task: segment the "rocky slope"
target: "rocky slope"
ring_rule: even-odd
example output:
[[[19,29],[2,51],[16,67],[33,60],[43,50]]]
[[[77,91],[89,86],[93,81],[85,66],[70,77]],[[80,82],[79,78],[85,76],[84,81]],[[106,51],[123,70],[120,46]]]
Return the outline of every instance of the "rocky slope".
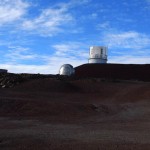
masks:
[[[125,78],[122,73],[120,78],[106,77],[98,71],[100,76],[94,77],[88,76],[84,77],[84,72],[79,77],[80,70],[78,67],[75,77],[66,78],[68,77],[60,77],[57,75],[38,75],[22,74],[0,74],[0,84],[2,88],[0,88],[0,150],[50,150],[48,149],[56,150],[99,150],[97,149],[104,150],[135,150],[150,150],[150,82],[144,82],[138,78],[138,79],[131,80],[130,75]],[[120,74],[115,72],[115,76]]]

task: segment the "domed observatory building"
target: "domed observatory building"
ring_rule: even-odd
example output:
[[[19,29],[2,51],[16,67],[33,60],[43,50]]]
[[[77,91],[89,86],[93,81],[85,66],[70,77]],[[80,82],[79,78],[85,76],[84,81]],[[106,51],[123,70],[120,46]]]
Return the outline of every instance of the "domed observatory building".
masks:
[[[91,46],[90,48],[90,52],[89,63],[99,63],[103,64],[107,63],[107,47],[101,46]]]
[[[59,72],[60,75],[69,76],[74,75],[75,74],[75,70],[72,65],[68,64],[65,64],[61,66]]]

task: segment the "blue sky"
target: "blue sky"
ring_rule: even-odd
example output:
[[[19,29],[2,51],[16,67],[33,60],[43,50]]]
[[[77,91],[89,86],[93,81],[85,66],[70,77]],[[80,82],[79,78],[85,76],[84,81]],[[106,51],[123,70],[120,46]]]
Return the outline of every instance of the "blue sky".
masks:
[[[7,68],[10,72],[21,73],[25,72],[30,73],[49,73],[53,74],[57,73],[61,65],[67,63],[77,66],[88,62],[89,47],[93,45],[108,46],[108,63],[136,63],[141,64],[150,63],[150,0],[54,0],[0,0],[0,68]]]

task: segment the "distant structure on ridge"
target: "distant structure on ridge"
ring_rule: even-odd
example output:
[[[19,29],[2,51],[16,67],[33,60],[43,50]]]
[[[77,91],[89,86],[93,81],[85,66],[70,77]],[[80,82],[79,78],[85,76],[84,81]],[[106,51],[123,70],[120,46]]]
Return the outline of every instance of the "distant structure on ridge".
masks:
[[[99,63],[103,64],[107,63],[107,54],[108,48],[103,46],[91,46],[90,49],[90,56],[88,60],[89,63]]]
[[[0,73],[6,73],[9,72],[5,69],[0,69]]]
[[[107,62],[107,54],[108,48],[104,46],[91,46],[90,49],[90,56],[88,60],[89,64],[95,63],[100,64],[106,64]],[[75,70],[72,65],[68,64],[65,64],[61,66],[59,71],[59,75],[70,76],[75,74]]]

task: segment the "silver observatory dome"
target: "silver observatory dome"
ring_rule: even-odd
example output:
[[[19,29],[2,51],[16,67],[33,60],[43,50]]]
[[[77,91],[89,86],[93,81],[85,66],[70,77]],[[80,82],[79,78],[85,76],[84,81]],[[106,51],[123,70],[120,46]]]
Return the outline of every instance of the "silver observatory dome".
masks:
[[[59,72],[60,75],[64,75],[69,76],[73,75],[75,72],[75,70],[72,65],[68,64],[65,64],[61,66]]]

